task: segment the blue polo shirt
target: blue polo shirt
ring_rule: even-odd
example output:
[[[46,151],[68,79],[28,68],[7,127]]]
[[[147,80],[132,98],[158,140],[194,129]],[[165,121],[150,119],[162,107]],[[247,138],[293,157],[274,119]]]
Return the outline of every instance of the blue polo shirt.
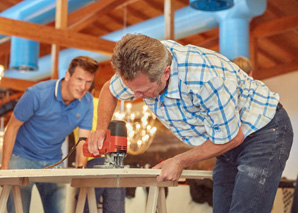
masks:
[[[12,153],[23,157],[34,160],[57,161],[61,160],[62,156],[61,146],[66,137],[77,127],[85,129],[91,130],[92,126],[93,110],[93,97],[89,92],[80,100],[73,100],[67,107],[62,99],[61,90],[61,80],[48,80],[50,81],[43,82],[28,88],[17,104],[14,110],[14,114],[16,118],[24,123],[20,128],[17,135],[14,148]]]

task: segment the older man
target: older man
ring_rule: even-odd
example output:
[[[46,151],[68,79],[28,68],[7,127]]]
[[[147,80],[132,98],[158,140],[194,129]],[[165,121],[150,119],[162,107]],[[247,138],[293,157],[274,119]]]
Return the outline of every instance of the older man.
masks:
[[[213,172],[214,188],[213,204],[215,213],[222,212],[270,212],[281,175],[289,155],[293,139],[293,131],[288,115],[279,102],[279,94],[270,91],[261,81],[256,81],[240,70],[238,66],[222,55],[210,50],[191,45],[183,46],[174,41],[160,41],[141,34],[126,34],[116,45],[111,61],[116,73],[104,86],[100,95],[98,114],[102,116],[98,121],[96,132],[89,134],[89,151],[98,155],[98,146],[100,148],[118,99],[128,99],[141,98],[155,114],[159,120],[183,142],[194,146],[194,148],[164,161],[153,168],[161,168],[161,174],[157,177],[158,181],[169,180],[178,180],[184,168],[190,165],[209,158],[217,157],[216,165]]]

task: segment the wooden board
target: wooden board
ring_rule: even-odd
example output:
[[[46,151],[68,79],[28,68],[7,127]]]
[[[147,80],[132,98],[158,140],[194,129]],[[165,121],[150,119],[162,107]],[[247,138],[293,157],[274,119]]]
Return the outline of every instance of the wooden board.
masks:
[[[7,170],[0,170],[0,184],[2,180],[7,180],[7,178],[14,178],[27,177],[30,181],[43,182],[68,183],[70,183],[72,179],[85,178],[117,178],[140,177],[155,177],[159,175],[161,170],[159,169],[136,169],[132,168],[122,169],[105,169],[96,168],[92,169],[29,169]],[[212,171],[194,170],[184,170],[180,178],[194,179],[211,178],[212,176]]]

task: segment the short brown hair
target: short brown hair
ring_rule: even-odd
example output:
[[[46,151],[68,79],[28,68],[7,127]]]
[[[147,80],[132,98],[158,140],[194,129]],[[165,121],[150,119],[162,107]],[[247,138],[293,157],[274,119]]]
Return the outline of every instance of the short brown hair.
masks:
[[[251,73],[252,67],[251,63],[249,59],[245,57],[240,56],[231,61],[234,63],[238,66],[238,67],[249,75]]]
[[[92,57],[84,56],[78,56],[73,59],[69,65],[68,72],[69,70],[70,75],[72,75],[73,74],[76,67],[80,67],[86,71],[92,74],[95,74],[97,71],[99,66],[97,61],[91,58]]]
[[[167,66],[171,65],[172,59],[172,55],[167,49],[159,40],[140,34],[126,34],[121,40],[117,42],[111,60],[112,65],[116,73],[118,74],[126,80],[133,80],[140,72],[146,74],[151,82],[158,81],[162,75],[164,71]]]

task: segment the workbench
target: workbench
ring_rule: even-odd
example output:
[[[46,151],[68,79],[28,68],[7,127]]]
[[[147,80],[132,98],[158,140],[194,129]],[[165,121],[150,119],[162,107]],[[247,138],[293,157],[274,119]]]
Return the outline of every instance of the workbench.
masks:
[[[90,212],[97,212],[94,187],[150,187],[146,209],[146,213],[155,213],[157,208],[160,212],[165,213],[166,209],[164,187],[171,187],[178,186],[178,181],[173,181],[157,182],[156,178],[160,173],[160,169],[134,169],[130,168],[126,169],[94,169],[30,169],[8,170],[0,170],[0,183],[3,187],[0,198],[0,213],[5,212],[7,200],[12,187],[15,203],[16,212],[23,212],[20,190],[20,186],[23,185],[29,184],[29,181],[39,182],[62,183],[70,183],[71,186],[80,188],[80,193],[76,209],[76,213],[84,212],[83,211],[87,195]],[[193,179],[212,178],[212,171],[192,170],[184,170],[180,178]]]

